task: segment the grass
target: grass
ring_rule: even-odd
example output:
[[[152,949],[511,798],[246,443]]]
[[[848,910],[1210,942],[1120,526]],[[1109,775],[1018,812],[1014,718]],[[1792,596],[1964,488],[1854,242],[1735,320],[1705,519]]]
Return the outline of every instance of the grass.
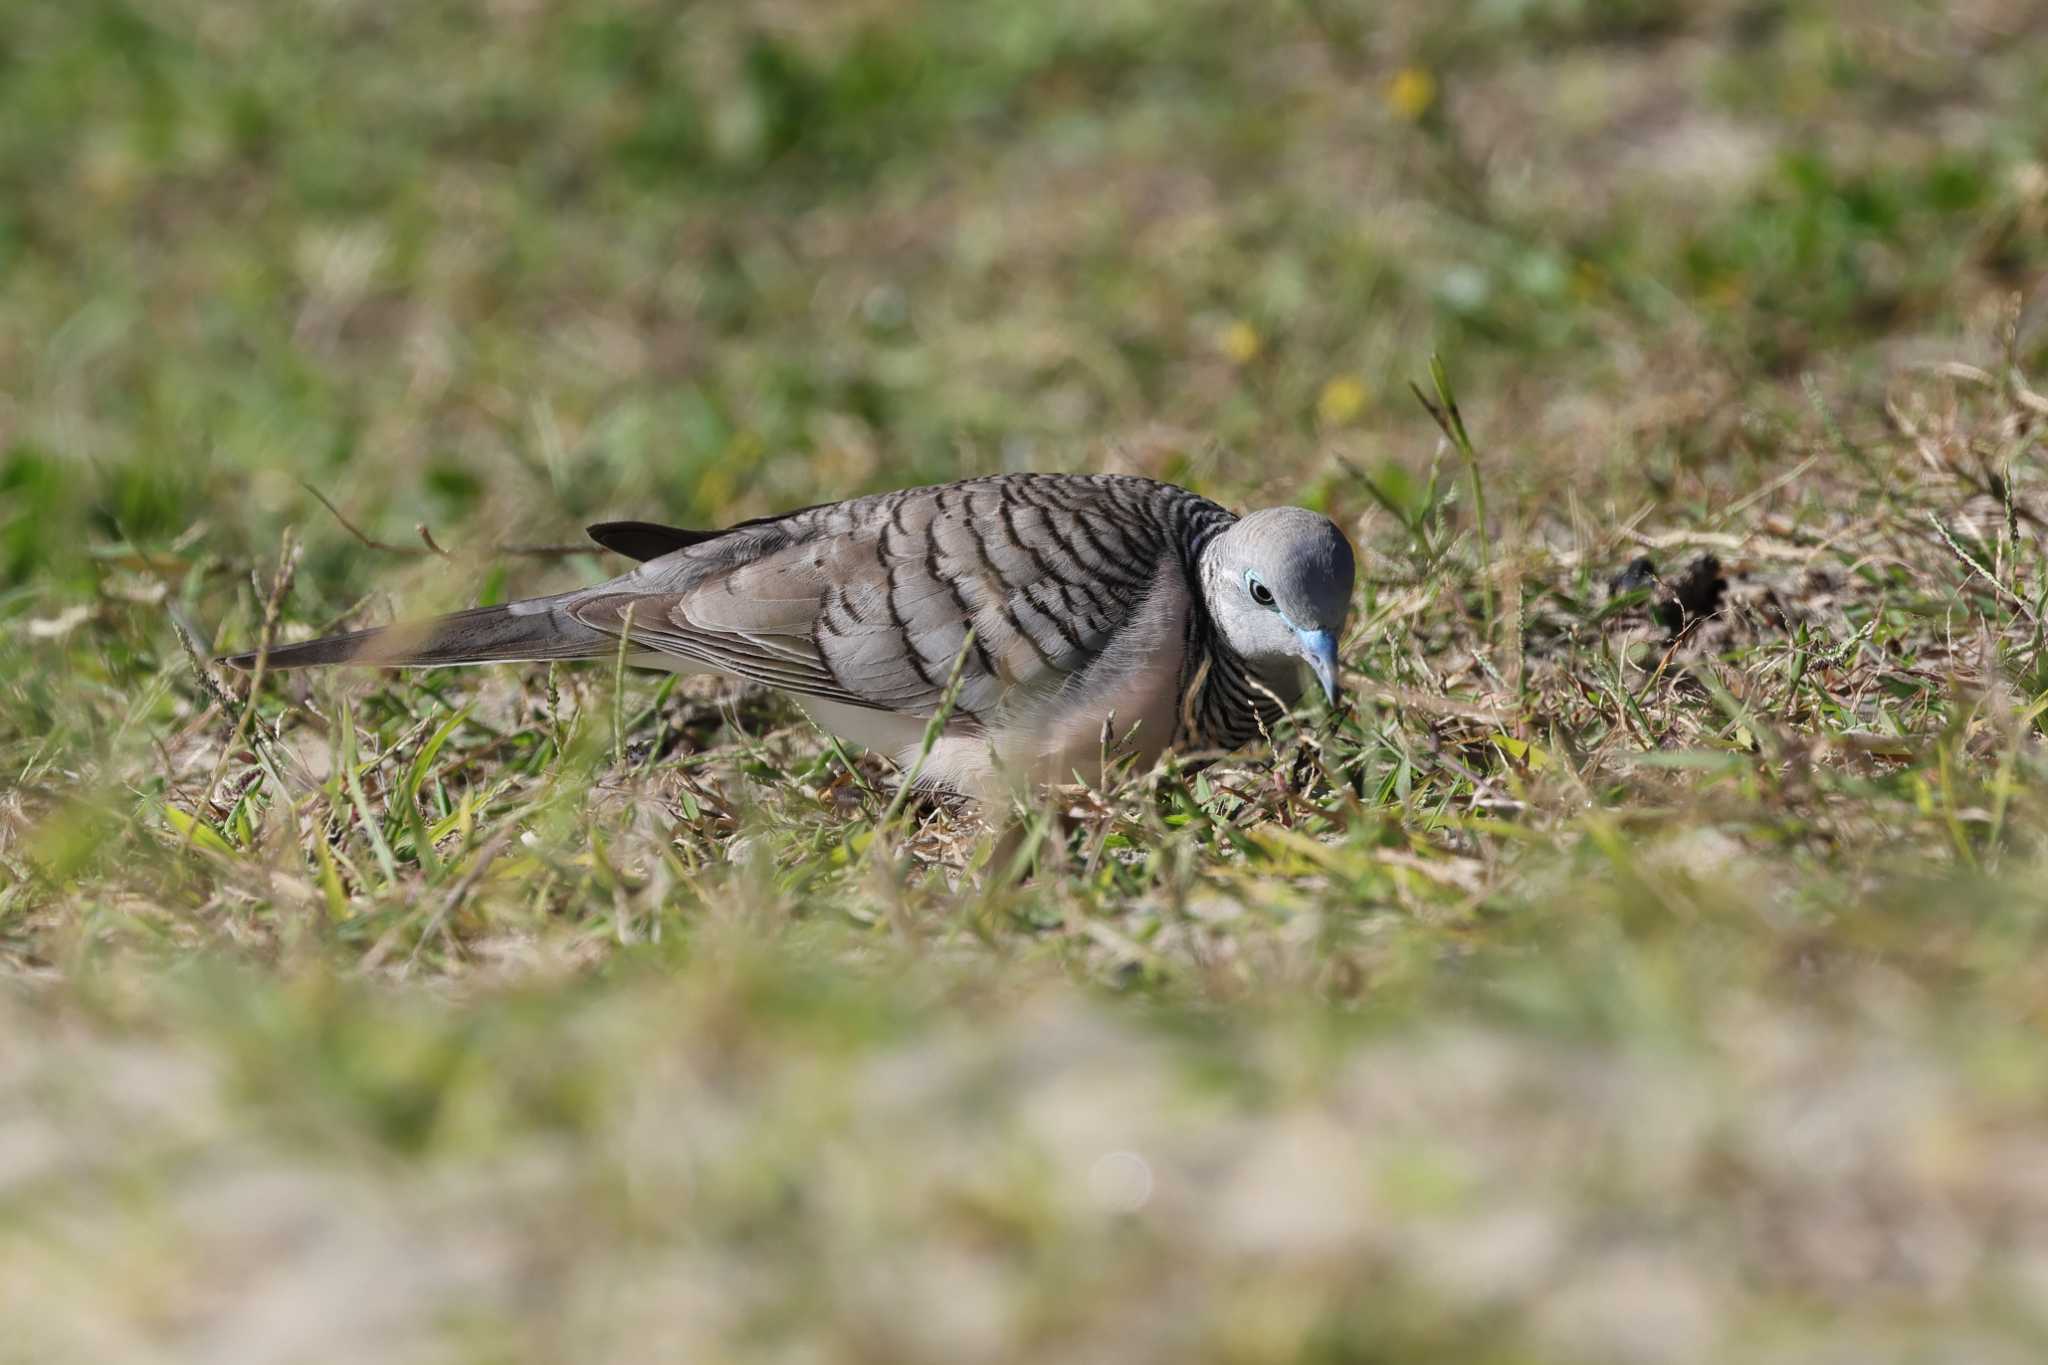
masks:
[[[2048,36],[2032,6],[1560,0],[1434,5],[374,5],[95,1],[11,12],[0,31],[0,1289],[9,1358],[1686,1361],[2036,1359],[2048,1342],[2043,837],[2048,831],[2041,462],[2048,423]],[[223,647],[591,581],[617,567],[573,546],[585,521],[632,515],[708,525],[838,495],[1008,468],[1120,469],[1179,480],[1240,507],[1295,501],[1329,510],[1361,552],[1345,710],[1305,713],[1259,750],[1022,808],[1021,865],[968,810],[896,795],[880,760],[834,748],[771,695],[617,666],[228,678],[195,662],[175,624]]]

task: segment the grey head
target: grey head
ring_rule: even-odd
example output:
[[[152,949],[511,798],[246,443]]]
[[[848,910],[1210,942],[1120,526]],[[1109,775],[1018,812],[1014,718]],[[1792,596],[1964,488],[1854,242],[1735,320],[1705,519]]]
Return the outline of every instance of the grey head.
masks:
[[[1224,644],[1263,676],[1277,683],[1298,678],[1301,665],[1311,669],[1331,702],[1337,696],[1337,647],[1349,610],[1355,571],[1353,551],[1346,537],[1327,517],[1301,507],[1282,507],[1251,512],[1216,537],[1203,551],[1201,569],[1203,596]],[[1282,694],[1289,700],[1299,692],[1291,685]]]

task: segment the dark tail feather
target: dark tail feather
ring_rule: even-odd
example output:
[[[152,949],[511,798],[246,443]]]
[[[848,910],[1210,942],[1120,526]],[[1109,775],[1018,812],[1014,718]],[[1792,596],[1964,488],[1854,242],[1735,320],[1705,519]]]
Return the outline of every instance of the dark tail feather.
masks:
[[[594,524],[587,528],[587,534],[602,547],[636,561],[643,562],[686,548],[718,539],[729,533],[725,530],[697,531],[638,521],[619,521]]]
[[[602,547],[642,563],[681,550],[715,541],[735,533],[765,528],[819,509],[830,504],[814,504],[806,507],[741,521],[719,530],[694,530],[641,521],[622,521],[598,523],[586,527],[587,534]]]
[[[497,662],[561,660],[603,656],[618,647],[615,638],[584,625],[560,606],[560,599],[542,598],[501,606],[476,608],[429,620],[335,635],[301,643],[272,646],[265,656],[265,669],[280,670],[319,665],[352,663],[365,666],[408,667]],[[219,658],[218,662],[244,671],[254,669],[258,655],[253,651]]]

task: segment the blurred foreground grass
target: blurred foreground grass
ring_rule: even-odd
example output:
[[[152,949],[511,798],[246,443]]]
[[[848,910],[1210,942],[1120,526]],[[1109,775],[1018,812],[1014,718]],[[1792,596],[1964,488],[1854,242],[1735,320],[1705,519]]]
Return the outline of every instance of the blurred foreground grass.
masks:
[[[2038,5],[1506,0],[1457,5],[349,3],[12,5],[0,19],[0,1311],[0,1356],[25,1359],[1720,1360],[2037,1360],[2048,1345],[2048,997],[2041,454],[2048,413],[2048,17]],[[1037,863],[1016,880],[968,813],[933,804],[890,826],[883,766],[838,755],[771,697],[596,668],[276,679],[253,702],[203,686],[170,617],[246,642],[273,601],[287,636],[597,577],[596,555],[518,556],[609,515],[707,524],[882,487],[1010,468],[1120,469],[1183,481],[1236,505],[1308,501],[1352,529],[1365,574],[1348,660],[1358,701],[1237,764],[1150,774],[1023,812]],[[1703,551],[1729,580],[1722,611],[1674,639],[1609,578],[1644,553],[1673,581]],[[1406,388],[1440,351],[1459,387],[1489,511]]]

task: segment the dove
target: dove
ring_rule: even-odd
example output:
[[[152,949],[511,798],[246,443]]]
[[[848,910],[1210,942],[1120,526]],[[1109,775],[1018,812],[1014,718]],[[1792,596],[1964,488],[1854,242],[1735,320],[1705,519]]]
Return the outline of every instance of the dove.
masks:
[[[1327,516],[1294,506],[1238,514],[1175,484],[1122,475],[1009,474],[866,496],[700,531],[627,520],[587,528],[597,545],[639,562],[633,570],[593,587],[228,656],[220,661],[241,670],[348,664],[394,667],[619,658],[637,666],[730,676],[790,693],[825,732],[891,757],[921,785],[986,796],[1018,783],[1097,782],[1115,761],[1147,767],[1166,751],[1230,751],[1264,734],[1299,701],[1309,674],[1332,704],[1339,698],[1339,648],[1356,572],[1351,544]],[[928,751],[926,732],[935,716],[944,720]]]

